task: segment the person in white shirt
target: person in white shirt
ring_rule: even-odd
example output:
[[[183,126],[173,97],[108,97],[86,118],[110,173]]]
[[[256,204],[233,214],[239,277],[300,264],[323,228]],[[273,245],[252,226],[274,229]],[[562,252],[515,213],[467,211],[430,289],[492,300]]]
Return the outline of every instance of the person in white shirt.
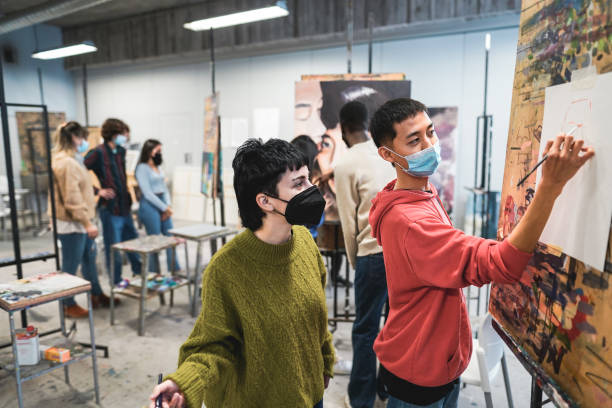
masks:
[[[373,344],[379,330],[382,311],[387,298],[386,277],[382,249],[371,235],[371,230],[368,220],[372,199],[396,176],[392,166],[380,166],[376,147],[367,132],[368,111],[365,105],[357,100],[344,105],[340,111],[340,122],[343,140],[350,149],[340,159],[335,169],[336,195],[338,210],[343,232],[347,257],[355,272],[354,288],[355,292],[356,315],[352,330],[353,362],[345,405],[349,408],[372,408],[376,398],[377,384],[377,369],[376,356],[373,350]]]

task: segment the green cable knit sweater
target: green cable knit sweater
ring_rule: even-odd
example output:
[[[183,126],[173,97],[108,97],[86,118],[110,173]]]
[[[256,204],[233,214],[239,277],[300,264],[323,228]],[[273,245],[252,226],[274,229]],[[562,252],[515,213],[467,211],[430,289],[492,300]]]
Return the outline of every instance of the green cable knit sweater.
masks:
[[[333,376],[334,352],[331,333],[327,329],[327,311],[324,291],[326,272],[320,253],[308,230],[300,226],[293,226],[291,241],[281,245],[272,245],[262,242],[248,228],[224,246],[213,258],[204,273],[202,295],[202,309],[191,334],[180,350],[178,370],[167,377],[177,383],[187,402],[188,408],[200,408],[203,401],[207,408],[311,408],[322,399],[324,391],[324,375]]]

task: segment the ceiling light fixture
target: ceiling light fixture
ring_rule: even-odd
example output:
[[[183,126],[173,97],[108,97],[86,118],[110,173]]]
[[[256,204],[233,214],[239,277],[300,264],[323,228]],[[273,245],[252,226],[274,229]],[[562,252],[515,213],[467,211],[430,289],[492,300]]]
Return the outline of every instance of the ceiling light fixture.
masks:
[[[277,1],[274,6],[267,7],[241,12],[215,17],[195,21],[184,24],[184,28],[195,31],[200,31],[232,26],[282,17],[289,15],[289,12],[285,1]]]
[[[48,50],[36,52],[32,54],[32,57],[38,59],[46,60],[62,58],[77,55],[94,52],[98,50],[93,43],[89,41],[82,42],[82,43],[64,46]]]

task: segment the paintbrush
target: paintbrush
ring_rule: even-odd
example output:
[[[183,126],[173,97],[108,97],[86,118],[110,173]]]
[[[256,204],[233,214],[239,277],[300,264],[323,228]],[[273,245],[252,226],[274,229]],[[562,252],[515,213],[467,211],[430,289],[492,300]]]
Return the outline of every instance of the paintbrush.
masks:
[[[540,165],[542,165],[547,158],[548,158],[548,154],[547,154],[543,156],[543,157],[517,184],[517,187],[520,187],[534,171],[536,171]],[[576,126],[568,132],[567,135],[568,136],[572,135],[575,130],[577,130],[579,126]]]
[[[156,399],[155,403],[155,407],[158,408],[162,408],[162,397],[163,393],[160,392],[160,393]],[[163,377],[164,376],[160,373],[158,376],[158,384],[161,384]]]

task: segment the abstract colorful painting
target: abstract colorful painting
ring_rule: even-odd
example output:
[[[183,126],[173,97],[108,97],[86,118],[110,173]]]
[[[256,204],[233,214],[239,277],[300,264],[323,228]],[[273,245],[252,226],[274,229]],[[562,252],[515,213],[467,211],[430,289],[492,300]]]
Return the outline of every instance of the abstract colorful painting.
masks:
[[[455,154],[456,150],[455,145],[457,138],[457,133],[458,111],[457,107],[428,107],[429,115],[434,125],[441,147],[441,153],[442,161],[434,174],[430,177],[430,181],[437,189],[441,200],[449,216],[453,216],[456,166]]]
[[[608,249],[605,271],[600,271],[586,265],[552,247],[540,244],[520,282],[513,285],[492,285],[490,312],[519,347],[527,359],[535,364],[555,392],[552,399],[562,399],[571,406],[592,407],[612,407],[612,322],[611,253]],[[520,220],[534,197],[536,177],[535,173],[519,188],[516,183],[537,163],[542,131],[545,91],[546,87],[571,82],[573,71],[594,66],[598,75],[612,71],[612,2],[599,0],[525,0],[522,7],[511,113],[498,233],[499,240],[507,237]],[[587,217],[589,214],[575,214],[576,217]],[[596,152],[609,156],[612,152]]]
[[[209,197],[216,198],[219,190],[219,176],[218,171],[220,164],[219,139],[220,135],[219,112],[219,92],[206,98],[204,116],[204,138],[202,158],[201,185],[201,192]]]

